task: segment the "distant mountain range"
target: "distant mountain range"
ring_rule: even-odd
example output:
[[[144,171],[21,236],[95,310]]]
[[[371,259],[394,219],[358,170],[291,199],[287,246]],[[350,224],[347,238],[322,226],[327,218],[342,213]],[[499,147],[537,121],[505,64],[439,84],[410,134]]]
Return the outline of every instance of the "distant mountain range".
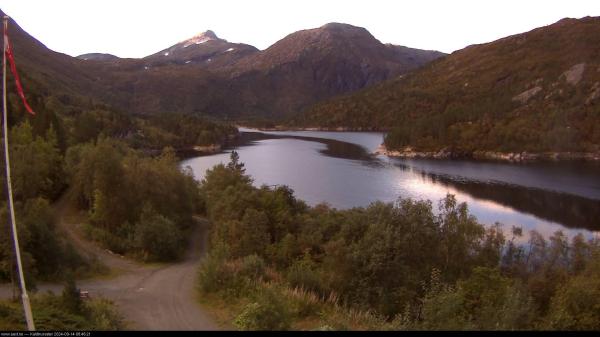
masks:
[[[68,100],[92,100],[132,114],[149,115],[164,112],[178,112],[200,114],[229,119],[264,118],[281,120],[292,116],[322,100],[364,88],[405,73],[445,55],[443,53],[382,44],[365,29],[345,24],[333,23],[317,28],[293,33],[263,51],[249,45],[229,42],[208,31],[141,59],[121,58],[109,54],[93,53],[81,55],[75,58],[51,51],[24,31],[11,19],[10,37],[14,40],[15,52],[25,83],[39,92]]]
[[[363,28],[337,23],[292,33],[263,51],[246,44],[228,42],[209,30],[141,59],[121,58],[107,54],[85,54],[76,58],[50,50],[11,22],[11,35],[18,64],[29,94],[35,96],[32,103],[38,108],[53,108],[72,116],[98,104],[126,113],[145,116],[170,112],[202,115],[228,120],[258,120],[276,123],[287,120],[289,126],[374,130],[390,130],[385,142],[388,149],[412,152],[471,154],[480,151],[519,152],[570,151],[600,153],[600,18],[587,17],[582,19],[564,19],[554,24],[485,44],[469,46],[450,55],[381,43]]]
[[[413,72],[350,94],[340,96],[315,105],[294,120],[293,124],[302,126],[359,129],[381,129],[392,130],[385,141],[389,148],[407,151],[409,155],[415,151],[457,153],[469,154],[478,151],[531,151],[535,152],[554,151],[600,152],[600,17],[587,17],[582,19],[564,19],[551,25],[489,43],[471,46],[434,61]]]

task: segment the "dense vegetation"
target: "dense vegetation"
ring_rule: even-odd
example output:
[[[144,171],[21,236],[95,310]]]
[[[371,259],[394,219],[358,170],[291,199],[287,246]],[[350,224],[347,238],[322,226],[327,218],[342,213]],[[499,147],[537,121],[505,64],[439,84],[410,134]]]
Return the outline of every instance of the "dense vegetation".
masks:
[[[292,191],[285,187],[253,187],[235,153],[228,166],[220,165],[208,171],[201,186],[206,211],[212,223],[210,253],[200,270],[200,289],[207,295],[219,298],[235,311],[234,325],[242,329],[328,328],[341,329],[600,329],[598,286],[600,281],[599,265],[600,249],[597,241],[586,241],[580,234],[570,241],[562,232],[556,232],[547,240],[533,230],[526,244],[521,228],[513,228],[508,238],[499,224],[485,228],[469,212],[466,204],[458,204],[451,194],[440,201],[436,212],[431,202],[401,199],[394,203],[377,202],[367,207],[338,211],[325,205],[310,207],[295,198]]]
[[[237,134],[237,129],[230,125],[213,121],[194,115],[175,113],[164,113],[155,115],[143,120],[139,120],[140,132],[133,136],[130,143],[136,148],[148,148],[161,149],[168,146],[178,149],[186,149],[191,148],[196,145],[203,145],[222,144],[226,142]]]
[[[442,149],[468,154],[477,151],[522,152],[569,151],[600,152],[600,62],[600,18],[584,18],[579,20],[565,19],[553,25],[485,44],[471,46],[435,61],[412,73],[359,92],[334,99],[317,105],[293,123],[306,126],[390,129],[385,142],[389,149],[400,149],[409,146],[418,151],[438,151]]]
[[[195,115],[187,115],[175,113],[165,113],[145,118],[138,118],[129,116],[106,107],[88,109],[74,116],[71,122],[72,126],[72,135],[71,144],[75,144],[92,141],[102,136],[120,139],[133,148],[148,151],[159,151],[166,147],[172,147],[178,150],[187,150],[197,145],[202,146],[225,143],[237,134],[237,129],[230,125],[214,121]]]
[[[56,281],[66,274],[79,277],[106,271],[97,261],[81,256],[56,228],[56,204],[70,203],[73,198],[78,207],[89,215],[85,228],[90,237],[113,251],[145,260],[176,260],[185,244],[186,234],[193,224],[198,202],[198,187],[191,174],[180,170],[173,146],[180,150],[188,146],[221,143],[235,132],[235,128],[194,116],[171,115],[163,119],[145,119],[128,116],[106,106],[77,100],[73,97],[62,102],[60,97],[33,94],[30,100],[36,112],[35,117],[25,114],[18,99],[11,94],[9,108],[11,169],[17,222],[25,273],[29,289],[35,289],[37,281]],[[34,314],[40,329],[64,330],[119,329],[121,324],[112,320],[116,318],[113,305],[101,299],[85,302],[77,312],[63,309],[63,299],[50,295],[36,295],[33,299]],[[14,251],[5,201],[0,204],[1,225],[0,246],[0,283],[16,279]],[[1,302],[0,330],[23,328],[23,320],[19,303]],[[6,191],[4,174],[1,174],[0,183]],[[0,152],[2,158],[0,162],[4,166],[4,153]]]
[[[75,252],[71,246],[61,240],[55,235],[53,210],[50,205],[63,191],[66,183],[62,166],[62,155],[59,149],[54,129],[50,127],[44,136],[38,136],[31,125],[27,121],[12,128],[10,135],[10,142],[12,177],[16,214],[23,258],[27,275],[32,286],[35,278],[44,279],[51,279],[60,275],[66,270],[84,269],[89,266]],[[10,280],[13,272],[13,243],[10,234],[11,230],[7,220],[6,199],[2,200],[0,211],[2,218],[2,235],[0,235],[0,280]],[[5,187],[5,177],[2,173],[1,185]],[[4,167],[4,154],[2,150],[2,165]]]
[[[65,274],[81,277],[107,271],[98,261],[81,256],[56,228],[62,205],[70,204],[73,197],[80,210],[88,214],[85,232],[111,250],[146,260],[175,260],[184,246],[186,234],[192,224],[198,198],[197,184],[188,172],[180,172],[174,152],[199,146],[222,144],[236,134],[237,130],[231,126],[199,115],[165,114],[151,118],[135,115],[100,102],[97,95],[93,99],[89,93],[106,93],[106,87],[92,79],[76,60],[69,60],[37,43],[15,26],[12,35],[16,50],[22,51],[18,59],[28,101],[37,115],[31,116],[25,112],[12,80],[7,82],[12,180],[21,250],[28,287],[35,291],[37,281],[59,281]],[[79,305],[77,310],[64,309],[66,299],[50,295],[36,295],[32,300],[35,319],[39,329],[46,330],[122,329],[111,303],[97,299]],[[0,204],[0,284],[16,279],[14,251],[5,199]],[[19,303],[1,302],[0,307],[0,330],[21,329],[24,325]],[[0,185],[6,190],[4,174],[0,174]],[[4,168],[4,152],[0,162]]]
[[[136,252],[142,253],[145,259],[165,260],[176,258],[182,245],[185,231],[191,227],[198,202],[197,184],[190,172],[183,172],[179,169],[177,159],[172,149],[168,148],[159,156],[155,157],[144,156],[120,142],[108,139],[100,139],[94,144],[84,144],[69,148],[66,156],[67,170],[71,183],[71,188],[82,209],[90,210],[90,236],[103,243],[112,250],[119,253]]]
[[[178,169],[173,149],[159,154],[167,147],[183,150],[196,145],[221,144],[237,132],[234,127],[193,115],[167,114],[150,118],[135,117],[72,92],[56,95],[46,90],[43,78],[27,78],[28,100],[36,112],[35,116],[28,115],[24,110],[13,84],[9,81],[9,112],[11,169],[17,221],[27,278],[33,287],[36,280],[53,280],[69,270],[80,276],[100,266],[80,257],[69,243],[55,233],[55,218],[53,205],[68,189],[78,199],[80,208],[90,212],[88,232],[111,249],[120,253],[130,252],[142,258],[162,260],[176,258],[179,252],[185,231],[190,225],[195,206],[196,184],[188,173],[183,173]],[[7,281],[14,277],[13,250],[6,210],[5,200],[0,203],[0,211],[3,215],[2,232],[8,235],[0,235],[0,281]],[[168,236],[158,235],[162,225],[172,228]],[[1,185],[5,187],[4,174],[0,178]],[[1,162],[4,166],[3,150]]]
[[[51,293],[35,295],[31,301],[33,315],[37,330],[51,330],[55,331],[76,330],[120,330],[124,328],[123,319],[116,311],[112,303],[104,299],[81,300],[79,291],[72,280],[67,282],[62,294],[58,296]],[[0,331],[15,330],[22,330],[25,325],[25,321],[20,301],[0,301]]]
[[[450,196],[440,202],[438,211],[431,202],[404,200],[341,211],[322,205],[313,208],[296,199],[288,187],[254,188],[237,158],[208,172],[200,188],[188,172],[179,171],[174,150],[223,142],[235,131],[232,127],[194,115],[167,114],[149,118],[137,117],[84,96],[86,92],[103,93],[96,99],[136,106],[140,113],[170,105],[176,110],[199,111],[195,104],[229,112],[238,108],[227,96],[233,89],[248,95],[254,111],[265,110],[245,88],[255,84],[250,77],[216,93],[209,74],[198,84],[209,93],[195,96],[178,86],[194,75],[166,68],[158,72],[143,72],[139,77],[117,72],[103,79],[102,69],[87,69],[75,60],[65,59],[35,44],[24,65],[31,71],[23,72],[30,102],[38,114],[32,118],[25,114],[11,83],[9,88],[12,168],[19,231],[28,281],[55,279],[67,272],[78,272],[91,266],[56,233],[52,205],[69,189],[89,218],[87,233],[113,251],[148,260],[170,260],[178,258],[195,213],[203,209],[213,223],[210,254],[201,268],[200,289],[238,308],[233,323],[241,329],[342,328],[403,329],[600,329],[598,314],[600,281],[598,243],[576,236],[570,241],[559,231],[547,240],[535,232],[529,233],[527,245],[519,229],[512,229],[509,240],[499,226],[485,228]],[[393,128],[385,142],[391,148],[410,147],[430,151],[448,147],[455,151],[493,150],[508,151],[597,151],[600,138],[598,99],[600,95],[597,18],[566,22],[487,45],[474,46],[432,64],[418,72],[374,88],[321,105],[299,122],[306,125]],[[81,302],[70,284],[62,297],[42,296],[34,298],[34,309],[41,329],[118,329],[118,319],[107,302]],[[10,236],[0,234],[0,281],[15,278]],[[0,302],[0,330],[23,326],[17,303]],[[161,100],[149,96],[166,88],[174,94]],[[121,84],[105,91],[105,83],[124,78]],[[581,79],[568,75],[583,67]],[[7,221],[2,221],[2,234],[10,231]],[[7,220],[5,203],[1,203],[0,213]],[[141,100],[134,97],[133,92],[146,93]],[[273,92],[262,91],[269,103]],[[29,45],[26,36],[16,44]]]

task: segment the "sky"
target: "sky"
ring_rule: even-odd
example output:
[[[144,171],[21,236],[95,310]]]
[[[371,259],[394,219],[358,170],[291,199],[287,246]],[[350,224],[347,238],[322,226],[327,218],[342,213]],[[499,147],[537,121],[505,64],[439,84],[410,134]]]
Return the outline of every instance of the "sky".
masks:
[[[383,43],[390,43],[423,49],[438,50],[449,53],[472,44],[490,42],[506,36],[524,32],[553,23],[565,17],[580,18],[586,16],[600,16],[600,0],[413,0],[409,1],[391,0],[287,0],[213,0],[209,1],[187,0],[104,0],[100,1],[78,0],[0,0],[0,8],[9,15],[26,31],[51,49],[73,56],[93,52],[109,53],[122,57],[142,57],[152,54],[209,29],[214,31],[218,36],[231,42],[250,44],[263,50],[292,32],[318,27],[330,22],[341,22],[363,27]]]

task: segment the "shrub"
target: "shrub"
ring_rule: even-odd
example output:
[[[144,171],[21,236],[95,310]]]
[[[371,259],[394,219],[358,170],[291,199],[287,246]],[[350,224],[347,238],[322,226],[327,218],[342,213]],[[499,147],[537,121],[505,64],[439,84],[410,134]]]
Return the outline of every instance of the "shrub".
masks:
[[[65,304],[65,295],[61,296],[56,296],[51,293],[33,296],[31,299],[33,314],[37,330],[119,330],[124,328],[123,319],[112,302],[105,299],[98,298],[80,304],[79,312],[68,307],[69,304]],[[19,302],[10,302],[0,302],[0,331],[13,330],[23,330],[25,327],[25,321],[22,308]],[[72,299],[73,291],[72,287],[68,292],[67,298]]]
[[[108,331],[109,330],[122,330],[124,326],[123,319],[120,313],[116,309],[111,301],[101,298],[99,299],[94,299],[88,303],[88,307],[94,330]]]
[[[323,284],[320,273],[317,273],[315,264],[311,260],[310,255],[306,254],[303,259],[295,261],[288,270],[286,279],[292,287],[297,287],[316,292],[324,295]]]
[[[67,277],[63,291],[61,299],[62,303],[64,309],[73,314],[78,315],[85,314],[86,312],[85,307],[83,301],[80,296],[80,291],[77,287],[73,277]]]
[[[203,293],[212,293],[221,290],[224,286],[227,277],[224,265],[228,254],[228,250],[226,246],[222,245],[214,245],[211,251],[203,260],[198,272],[199,288]]]
[[[275,330],[280,331],[289,329],[291,325],[291,316],[285,304],[275,292],[271,290],[262,290],[257,296],[257,301],[247,305],[241,314],[236,317],[233,325],[242,330]]]
[[[263,278],[265,274],[266,266],[266,262],[259,256],[255,254],[244,257],[241,259],[238,274],[240,276],[245,277],[251,280],[258,280]]]
[[[583,274],[572,278],[558,290],[551,303],[547,320],[547,327],[551,329],[564,330],[600,330],[600,265],[599,254],[594,254],[592,262],[587,267]]]
[[[170,260],[175,258],[180,254],[182,245],[183,237],[180,229],[171,220],[157,213],[149,207],[145,207],[140,218],[140,222],[136,225],[135,232],[135,237],[136,245],[147,255],[147,259],[166,260]]]

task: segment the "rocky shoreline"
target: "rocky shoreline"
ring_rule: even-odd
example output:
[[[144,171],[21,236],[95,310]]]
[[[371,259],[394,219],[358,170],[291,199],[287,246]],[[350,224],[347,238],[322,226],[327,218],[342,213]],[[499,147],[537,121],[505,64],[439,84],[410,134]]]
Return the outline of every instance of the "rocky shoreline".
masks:
[[[262,131],[318,131],[341,132],[384,132],[389,130],[383,128],[369,127],[294,127],[278,125],[274,127],[246,127],[256,129]]]
[[[239,137],[239,132],[235,134],[230,134],[225,137],[221,139],[219,143],[210,144],[206,145],[196,145],[188,147],[176,149],[177,154],[181,158],[187,158],[194,157],[200,155],[209,155],[219,153],[225,148],[226,148],[236,141]]]
[[[197,145],[192,147],[192,150],[203,153],[213,153],[220,152],[222,148],[222,144],[211,144],[209,145]]]
[[[422,158],[445,159],[451,159],[466,158],[486,160],[494,160],[514,162],[551,161],[576,161],[580,160],[587,161],[600,161],[600,153],[578,152],[553,152],[533,153],[524,151],[522,152],[511,152],[507,153],[503,152],[487,151],[476,151],[469,153],[458,153],[447,149],[443,149],[439,151],[425,152],[415,151],[410,147],[406,147],[401,150],[388,150],[382,143],[373,153],[377,155],[385,155],[390,157],[407,158]]]

